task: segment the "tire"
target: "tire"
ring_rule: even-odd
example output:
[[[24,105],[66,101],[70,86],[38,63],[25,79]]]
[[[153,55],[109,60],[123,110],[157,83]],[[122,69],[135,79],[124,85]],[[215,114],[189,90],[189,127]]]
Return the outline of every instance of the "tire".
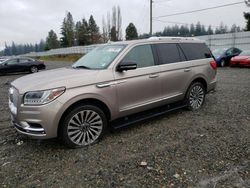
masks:
[[[226,65],[226,61],[224,59],[220,61],[222,62],[220,63],[221,67],[225,67]]]
[[[85,146],[91,145],[97,142],[103,135],[106,129],[107,125],[107,119],[103,111],[98,107],[91,105],[82,105],[76,107],[67,114],[66,115],[62,122],[62,123],[59,128],[59,136],[60,138],[67,147],[72,148],[84,147]]]
[[[34,73],[38,72],[38,67],[36,66],[31,66],[30,69],[30,73]]]
[[[189,110],[194,111],[199,110],[201,108],[205,101],[205,97],[206,93],[205,88],[203,84],[199,82],[195,82],[193,83],[192,83],[188,90],[186,95],[187,107]]]

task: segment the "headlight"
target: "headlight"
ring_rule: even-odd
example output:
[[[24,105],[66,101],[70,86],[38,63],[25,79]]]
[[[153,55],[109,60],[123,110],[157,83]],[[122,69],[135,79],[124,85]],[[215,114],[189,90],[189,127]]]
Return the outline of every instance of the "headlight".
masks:
[[[58,88],[56,89],[47,90],[41,91],[37,91],[27,92],[24,96],[24,104],[27,105],[41,105],[49,103],[57,98],[65,92],[65,88]]]

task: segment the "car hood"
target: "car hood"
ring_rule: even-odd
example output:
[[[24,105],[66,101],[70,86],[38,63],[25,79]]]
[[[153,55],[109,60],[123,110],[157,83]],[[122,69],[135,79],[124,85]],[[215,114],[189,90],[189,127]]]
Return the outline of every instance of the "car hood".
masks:
[[[75,69],[70,67],[68,68],[62,68],[36,73],[22,77],[12,82],[11,85],[18,89],[20,94],[24,94],[24,93],[29,91],[44,90],[55,88],[64,87],[68,88],[66,89],[87,85],[97,83],[103,81],[105,81],[105,78],[101,79],[99,75],[100,72],[106,70],[95,70],[79,69]]]
[[[250,56],[236,56],[231,59],[233,60],[245,60],[250,58]]]

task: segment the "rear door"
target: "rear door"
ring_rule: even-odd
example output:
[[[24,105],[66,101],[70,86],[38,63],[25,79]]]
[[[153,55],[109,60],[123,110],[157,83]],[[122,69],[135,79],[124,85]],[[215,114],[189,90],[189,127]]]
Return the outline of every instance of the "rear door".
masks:
[[[141,111],[152,107],[152,104],[154,104],[161,99],[162,92],[161,91],[161,87],[159,75],[159,66],[155,65],[155,61],[151,45],[148,44],[144,45],[140,45],[132,48],[125,56],[122,61],[132,61],[137,63],[137,69],[121,72],[114,71],[114,76],[117,83],[117,95],[119,104],[119,108],[120,114],[124,115],[133,113]]]
[[[155,43],[154,48],[156,48],[159,59],[160,69],[160,77],[162,85],[163,97],[162,95],[163,100],[167,101],[168,102],[173,102],[178,100],[182,98],[185,93],[184,89],[185,89],[189,81],[192,76],[192,62],[188,61],[186,61],[186,58],[182,51],[180,47],[177,43],[159,43],[161,44],[156,44]]]
[[[21,58],[19,62],[20,70],[23,71],[29,71],[30,70],[31,62],[30,60],[25,58]]]
[[[18,72],[18,59],[11,59],[7,61],[4,66],[4,72],[8,73],[17,72]]]

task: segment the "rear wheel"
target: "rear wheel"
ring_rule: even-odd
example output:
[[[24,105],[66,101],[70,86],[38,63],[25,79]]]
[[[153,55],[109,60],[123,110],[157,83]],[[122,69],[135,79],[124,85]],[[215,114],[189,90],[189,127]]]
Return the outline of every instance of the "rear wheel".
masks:
[[[68,113],[63,121],[61,127],[62,125],[59,135],[66,146],[73,148],[81,147],[90,145],[98,141],[102,136],[107,125],[107,120],[105,115],[103,111],[99,108],[95,106],[89,105],[85,105],[81,106],[78,106]]]
[[[205,94],[206,94],[204,85],[203,84],[199,82],[195,82],[190,86],[186,96],[187,106],[189,110],[193,110],[194,111],[200,109],[204,103],[205,99]]]
[[[30,71],[31,73],[35,73],[39,71],[38,70],[37,66],[32,66],[31,68],[30,66]]]

